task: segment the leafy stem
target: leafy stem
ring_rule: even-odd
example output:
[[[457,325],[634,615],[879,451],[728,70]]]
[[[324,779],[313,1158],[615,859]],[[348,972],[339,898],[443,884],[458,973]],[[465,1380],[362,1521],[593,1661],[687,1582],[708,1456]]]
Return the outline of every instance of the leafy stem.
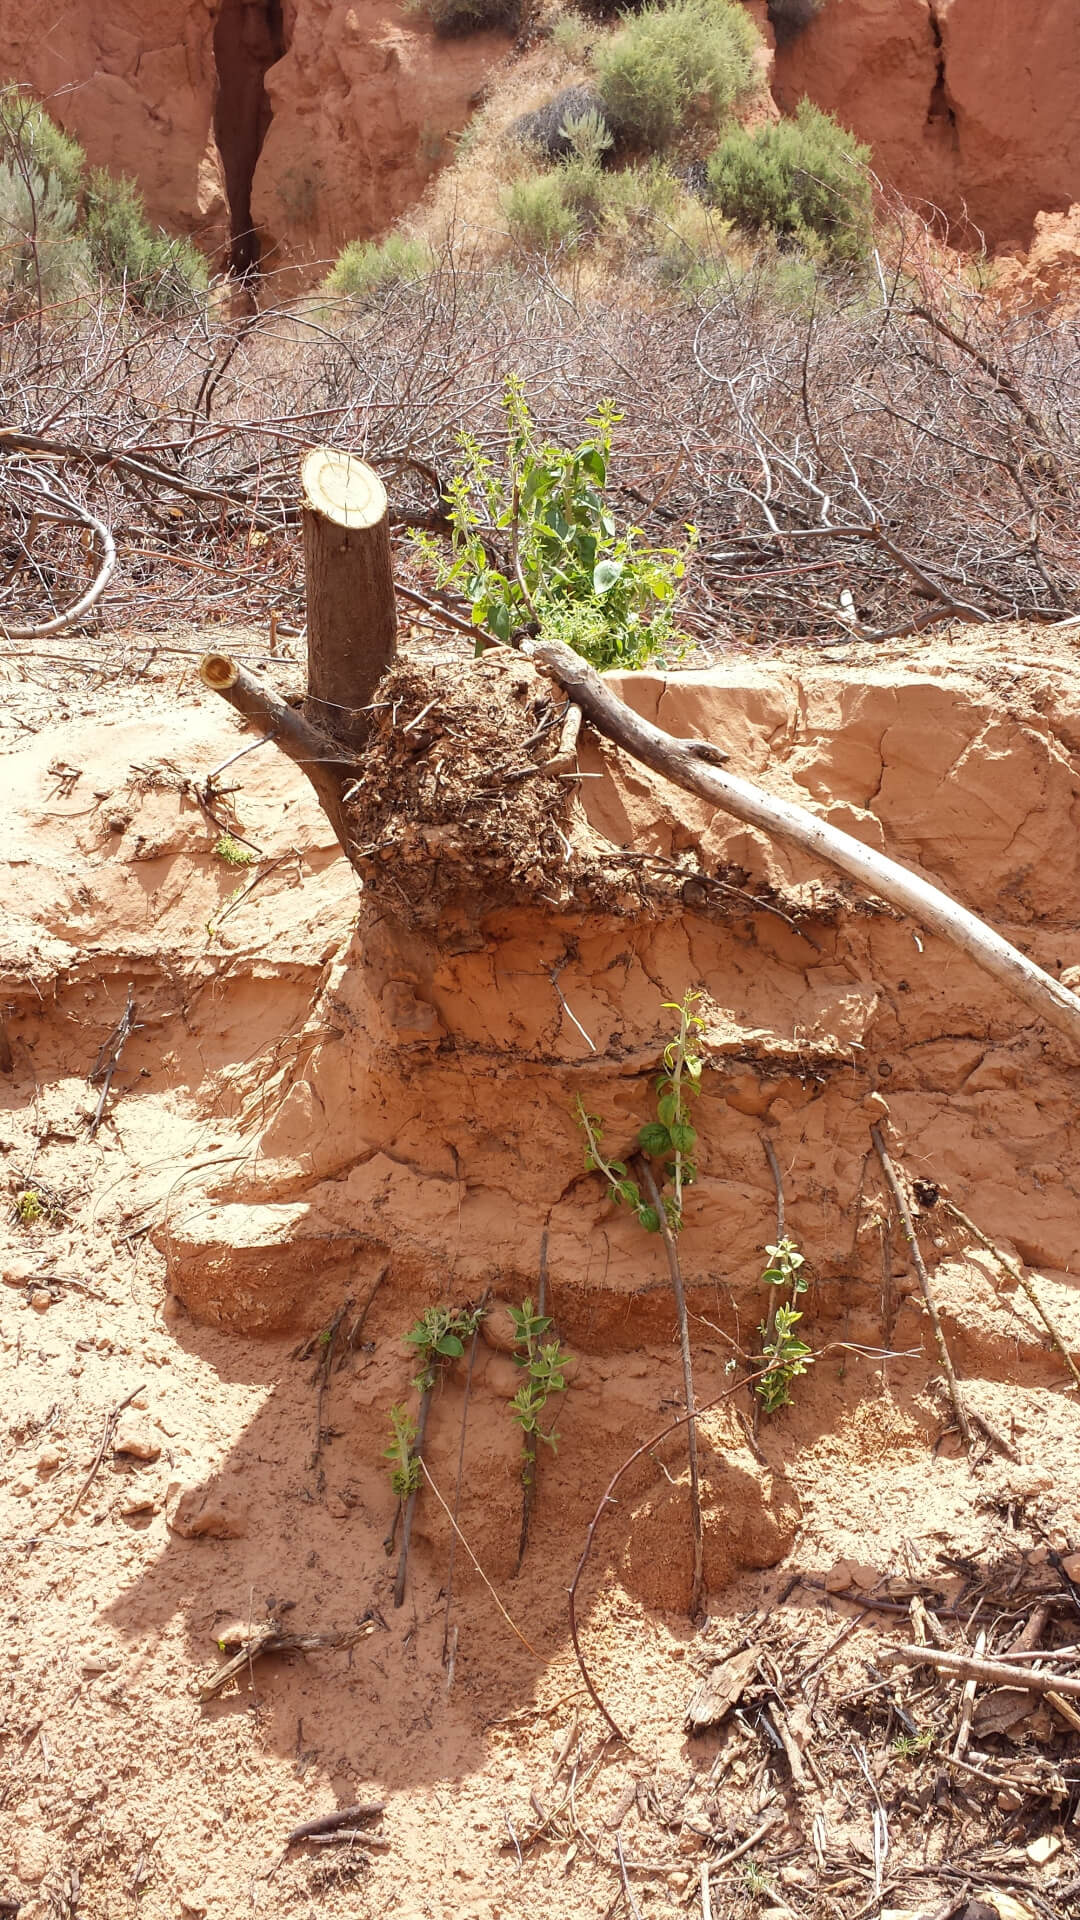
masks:
[[[762,1276],[763,1283],[789,1291],[789,1298],[761,1322],[759,1328],[763,1341],[761,1358],[769,1368],[754,1387],[765,1411],[770,1414],[791,1403],[791,1381],[804,1373],[813,1362],[812,1352],[795,1331],[803,1316],[795,1302],[807,1291],[808,1283],[801,1270],[806,1262],[793,1239],[787,1236],[766,1248],[769,1264]]]

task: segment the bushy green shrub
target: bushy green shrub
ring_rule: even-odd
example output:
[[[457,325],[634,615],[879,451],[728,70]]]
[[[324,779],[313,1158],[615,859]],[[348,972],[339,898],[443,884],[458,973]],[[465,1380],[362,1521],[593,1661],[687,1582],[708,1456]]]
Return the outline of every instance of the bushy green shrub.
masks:
[[[85,163],[85,153],[81,146],[56,125],[37,101],[16,84],[0,85],[0,150],[6,159],[13,159],[16,147],[26,164],[44,178],[54,176],[64,196],[74,201],[79,195]]]
[[[871,154],[830,116],[803,99],[794,118],[764,125],[751,134],[736,128],[723,139],[708,161],[708,178],[712,198],[725,215],[747,229],[792,237],[823,250],[832,261],[853,261],[866,252],[872,237],[871,185],[866,170]]]
[[[378,293],[392,285],[420,279],[430,270],[432,262],[430,249],[424,241],[392,232],[382,241],[355,241],[348,244],[339,255],[324,284],[324,291],[337,295],[362,297]]]
[[[39,301],[48,306],[90,286],[93,273],[85,237],[76,231],[79,214],[78,203],[67,195],[58,175],[23,167],[9,158],[0,161],[0,292],[18,308]]]
[[[739,101],[754,92],[760,80],[754,57],[761,40],[747,13],[731,0],[673,0],[671,5],[650,4],[624,25],[597,57],[598,86],[612,124],[625,144],[655,151],[669,145],[692,116],[703,114],[719,125]]]
[[[575,8],[568,8],[556,20],[551,31],[552,44],[568,59],[579,64],[585,64],[596,39],[596,28]]]
[[[48,305],[89,284],[91,268],[85,239],[77,231],[80,214],[80,193],[85,156],[80,146],[61,131],[38,104],[17,85],[0,86],[0,290],[17,305],[40,299]]]
[[[470,601],[473,623],[505,642],[527,621],[536,621],[542,634],[560,639],[600,667],[638,667],[659,654],[682,652],[690,642],[675,625],[675,608],[697,531],[687,526],[684,544],[662,549],[649,548],[637,527],[619,527],[605,498],[613,429],[621,416],[605,401],[589,421],[590,435],[573,450],[538,441],[521,382],[511,376],[506,389],[507,443],[504,472],[467,433],[459,436],[462,463],[446,488],[453,534],[450,558],[429,534],[414,533],[413,542],[434,568],[439,585],[452,585]]]
[[[564,168],[560,166],[548,172],[527,175],[514,182],[503,195],[502,208],[511,238],[528,253],[541,254],[574,250],[581,237],[580,219],[567,199]]]
[[[27,300],[50,302],[86,293],[96,278],[154,312],[166,314],[187,303],[208,283],[205,261],[190,241],[173,239],[149,224],[141,194],[133,183],[97,169],[87,176],[84,150],[52,121],[46,111],[17,85],[0,86],[0,288],[18,304]]]
[[[125,288],[132,299],[152,313],[167,314],[186,306],[207,284],[206,262],[190,240],[173,238],[149,224],[142,195],[133,181],[98,168],[91,172],[85,196],[86,228],[92,260],[102,278],[115,288]]]

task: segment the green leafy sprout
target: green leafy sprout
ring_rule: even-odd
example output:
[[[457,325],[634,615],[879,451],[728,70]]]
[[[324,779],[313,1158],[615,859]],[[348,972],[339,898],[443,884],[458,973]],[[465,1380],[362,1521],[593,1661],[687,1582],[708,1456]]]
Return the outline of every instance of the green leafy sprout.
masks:
[[[390,1410],[391,1438],[383,1456],[390,1464],[392,1490],[400,1501],[406,1500],[419,1486],[421,1473],[419,1461],[413,1451],[416,1435],[416,1424],[403,1404],[394,1404]]]
[[[527,1297],[520,1308],[511,1307],[517,1350],[514,1354],[515,1363],[526,1371],[526,1378],[511,1402],[512,1413],[525,1439],[527,1456],[531,1458],[529,1442],[541,1441],[556,1452],[559,1436],[553,1426],[545,1431],[540,1423],[548,1399],[553,1394],[565,1392],[567,1384],[564,1370],[568,1356],[564,1354],[558,1341],[545,1341],[544,1337],[551,1329],[551,1317],[535,1311],[532,1299]]]
[[[655,1082],[657,1118],[639,1129],[638,1149],[651,1159],[661,1161],[662,1179],[672,1181],[672,1192],[661,1197],[668,1226],[674,1234],[682,1229],[684,1189],[695,1181],[697,1170],[694,1156],[698,1136],[689,1118],[689,1101],[699,1094],[703,1062],[694,1045],[705,1023],[696,1008],[703,995],[689,989],[680,1003],[663,1003],[665,1010],[679,1015],[679,1030],[664,1050],[664,1071]],[[647,1232],[659,1232],[661,1223],[656,1208],[643,1197],[625,1162],[607,1158],[603,1149],[601,1120],[588,1112],[579,1095],[576,1118],[585,1136],[585,1171],[602,1173],[617,1204],[626,1204]]]
[[[227,865],[235,868],[246,867],[256,864],[258,856],[234,836],[226,832],[220,835],[213,849],[214,854]]]
[[[931,1750],[934,1742],[933,1729],[926,1728],[913,1735],[901,1732],[892,1743],[892,1750],[899,1758],[911,1760],[921,1757]]]
[[[15,1218],[21,1226],[33,1225],[44,1216],[46,1210],[39,1192],[31,1187],[19,1193],[15,1202]]]
[[[450,559],[430,534],[415,533],[412,539],[434,569],[440,586],[454,586],[469,603],[473,624],[504,643],[526,625],[573,648],[599,669],[638,667],[664,654],[679,656],[690,642],[675,625],[674,608],[698,532],[689,526],[682,547],[649,548],[637,527],[619,528],[604,498],[614,428],[621,417],[610,402],[603,402],[587,423],[592,432],[572,451],[537,441],[522,382],[511,376],[503,399],[508,431],[503,472],[473,436],[460,435],[461,467],[447,488],[452,536]]]
[[[443,1304],[427,1308],[404,1336],[405,1343],[413,1348],[420,1366],[411,1384],[422,1398],[434,1388],[440,1367],[463,1355],[465,1340],[475,1332],[482,1316],[481,1308],[454,1308]],[[383,1457],[389,1462],[392,1488],[400,1500],[405,1500],[419,1488],[421,1473],[419,1457],[415,1450],[417,1427],[404,1405],[398,1404],[390,1408],[391,1436]]]
[[[762,1277],[763,1283],[789,1290],[789,1298],[761,1322],[759,1328],[763,1341],[761,1358],[768,1369],[754,1387],[765,1411],[771,1414],[792,1403],[791,1382],[814,1364],[811,1349],[794,1332],[803,1315],[795,1303],[807,1290],[808,1283],[801,1271],[805,1262],[794,1241],[785,1236],[779,1243],[765,1248],[770,1263]]]
[[[412,1383],[421,1396],[434,1386],[439,1362],[459,1358],[464,1354],[464,1343],[475,1331],[481,1317],[479,1309],[463,1309],[440,1305],[428,1308],[405,1334],[404,1341],[415,1349],[419,1362],[419,1370]]]

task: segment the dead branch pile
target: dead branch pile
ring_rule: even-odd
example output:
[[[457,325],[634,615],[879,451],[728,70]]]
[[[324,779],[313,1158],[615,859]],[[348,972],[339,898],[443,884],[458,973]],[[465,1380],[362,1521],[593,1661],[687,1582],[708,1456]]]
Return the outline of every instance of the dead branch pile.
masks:
[[[543,432],[571,441],[601,396],[614,395],[623,413],[615,475],[625,513],[658,539],[687,521],[702,529],[688,623],[703,643],[898,637],[944,619],[1060,621],[1080,606],[1080,322],[1001,310],[957,274],[883,279],[874,294],[832,282],[813,313],[785,311],[753,272],[703,295],[610,301],[449,256],[429,278],[346,313],[308,306],[231,320],[208,307],[179,321],[86,310],[9,320],[0,333],[0,460],[5,485],[0,535],[0,626],[8,637],[42,638],[90,618],[153,632],[182,616],[302,621],[298,518],[298,457],[313,441],[358,451],[386,477],[396,520],[437,526],[462,427],[496,453],[502,441],[501,399],[507,367],[521,372]]]

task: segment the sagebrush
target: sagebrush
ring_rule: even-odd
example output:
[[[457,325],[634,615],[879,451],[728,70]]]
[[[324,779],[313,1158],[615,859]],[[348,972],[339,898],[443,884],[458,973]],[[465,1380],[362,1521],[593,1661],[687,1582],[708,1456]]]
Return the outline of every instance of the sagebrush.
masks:
[[[705,117],[717,125],[761,85],[754,57],[761,41],[746,11],[732,0],[672,0],[672,5],[649,5],[627,20],[619,32],[596,53],[598,86],[611,123],[625,145],[655,151],[671,144],[691,117]]]
[[[828,114],[804,99],[793,118],[765,124],[751,133],[740,127],[727,133],[708,161],[709,190],[720,212],[743,227],[818,247],[833,261],[851,262],[869,252],[873,236],[872,195],[869,171],[870,152]]]

